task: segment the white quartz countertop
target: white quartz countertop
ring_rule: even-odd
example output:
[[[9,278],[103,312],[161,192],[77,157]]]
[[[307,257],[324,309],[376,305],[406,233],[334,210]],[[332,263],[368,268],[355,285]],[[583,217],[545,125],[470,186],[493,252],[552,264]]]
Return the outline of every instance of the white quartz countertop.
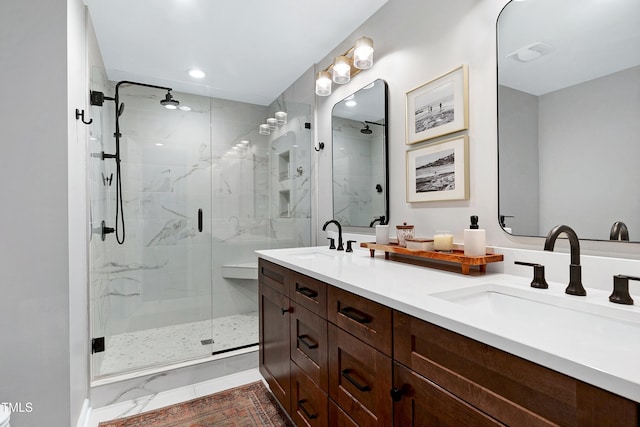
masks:
[[[564,293],[566,284],[549,282],[549,289],[534,289],[529,286],[531,278],[495,273],[470,276],[384,259],[384,254],[378,251],[373,259],[367,250],[358,249],[351,253],[340,252],[322,247],[278,249],[256,251],[260,257],[377,302],[565,374],[640,403],[640,306],[626,306],[610,303],[608,299],[609,292],[587,288],[587,297],[570,296]],[[619,331],[615,328],[618,323],[612,323],[615,333],[603,332],[578,310],[574,318],[557,325],[545,321],[544,304],[541,310],[526,308],[517,313],[522,322],[504,322],[501,317],[441,298],[438,293],[476,287],[488,287],[492,286],[549,299],[567,306],[586,303],[597,312],[606,314],[614,312],[622,321]]]

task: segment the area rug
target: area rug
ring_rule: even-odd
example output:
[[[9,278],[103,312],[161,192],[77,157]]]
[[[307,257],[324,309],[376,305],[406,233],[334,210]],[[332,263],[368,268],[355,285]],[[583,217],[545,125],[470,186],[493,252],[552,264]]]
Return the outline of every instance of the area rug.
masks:
[[[256,382],[250,384],[145,413],[106,422],[100,423],[98,427],[251,427],[255,426],[282,427],[292,427],[291,423],[274,400],[271,394],[261,382]]]

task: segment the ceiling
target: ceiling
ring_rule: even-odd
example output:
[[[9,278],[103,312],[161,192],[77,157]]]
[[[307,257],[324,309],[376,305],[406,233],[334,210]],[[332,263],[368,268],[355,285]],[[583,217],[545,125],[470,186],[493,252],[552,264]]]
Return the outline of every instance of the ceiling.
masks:
[[[324,58],[383,5],[388,0],[330,0],[314,1],[292,0],[134,0],[85,0],[93,23],[108,77],[112,81],[130,80],[171,87],[177,91],[267,106],[313,65]],[[197,80],[189,76],[188,69],[198,68],[206,73],[206,77]],[[322,69],[330,64],[318,64]],[[357,34],[354,39],[366,34]]]
[[[620,71],[640,64],[640,0],[520,0],[509,3],[500,15],[498,22],[498,47],[499,83],[534,95],[540,95]],[[507,57],[510,53],[537,42],[544,43],[551,46],[551,51],[545,55],[529,62],[521,62]]]

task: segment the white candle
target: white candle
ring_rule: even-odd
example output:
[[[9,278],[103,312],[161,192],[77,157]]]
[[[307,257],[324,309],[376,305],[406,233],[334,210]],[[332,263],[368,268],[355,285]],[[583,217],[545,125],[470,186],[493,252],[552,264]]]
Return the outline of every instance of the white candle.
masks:
[[[434,249],[437,251],[444,251],[448,252],[452,250],[453,246],[453,234],[445,232],[440,232],[434,235]]]

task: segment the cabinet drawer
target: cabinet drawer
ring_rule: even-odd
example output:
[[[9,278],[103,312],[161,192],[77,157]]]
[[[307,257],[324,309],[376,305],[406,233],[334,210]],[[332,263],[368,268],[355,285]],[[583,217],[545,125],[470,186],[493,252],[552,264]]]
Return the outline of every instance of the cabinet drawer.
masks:
[[[328,399],[327,394],[320,389],[295,363],[291,363],[291,369],[292,373],[291,414],[293,420],[297,426],[328,426]]]
[[[470,426],[479,427],[504,426],[504,425],[480,411],[428,380],[394,361],[394,389],[398,390],[399,395],[394,404],[394,426],[430,426],[449,427]]]
[[[387,427],[391,425],[392,419],[392,402],[390,398],[392,366],[390,358],[332,324],[329,324],[329,395],[337,404],[347,412],[356,423],[363,426],[376,426]]]
[[[271,287],[284,295],[289,296],[289,277],[290,271],[286,268],[260,258],[259,261],[259,268],[258,277],[259,281]]]
[[[328,392],[328,366],[327,359],[328,355],[327,344],[327,321],[310,311],[305,309],[294,303],[291,318],[291,334],[290,338],[291,346],[291,358],[323,391]]]
[[[392,312],[390,308],[367,299],[329,285],[328,294],[327,319],[331,322],[372,346],[388,356],[392,356]]]
[[[333,400],[329,399],[329,427],[359,427]]]
[[[394,311],[394,359],[405,365],[453,394],[505,424],[512,425],[543,426],[560,424],[566,426],[638,426],[638,404],[626,399],[518,357],[400,312]]]
[[[327,295],[327,286],[325,283],[294,271],[290,271],[290,289],[289,293],[290,297],[293,301],[314,313],[326,319]]]

